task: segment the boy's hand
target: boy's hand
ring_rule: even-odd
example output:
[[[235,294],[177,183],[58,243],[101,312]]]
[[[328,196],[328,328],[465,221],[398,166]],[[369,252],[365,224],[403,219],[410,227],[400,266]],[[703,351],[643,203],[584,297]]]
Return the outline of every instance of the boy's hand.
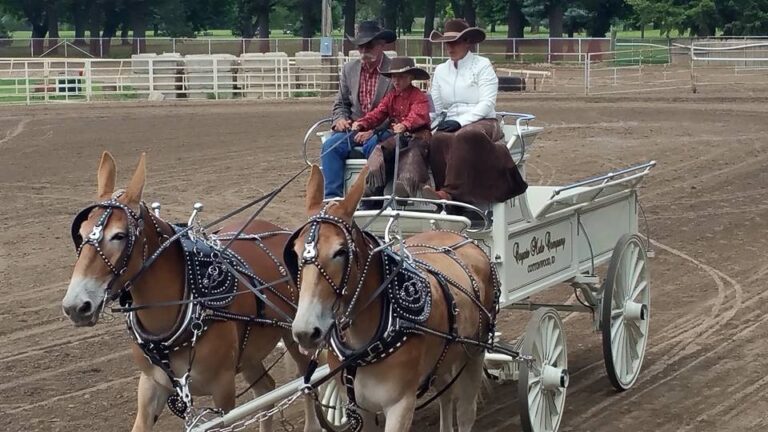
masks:
[[[357,143],[362,144],[364,143],[373,136],[373,131],[366,131],[364,132],[360,132],[355,135],[354,140]]]
[[[398,123],[394,125],[393,128],[394,133],[399,134],[401,134],[407,131],[407,127],[401,123]]]

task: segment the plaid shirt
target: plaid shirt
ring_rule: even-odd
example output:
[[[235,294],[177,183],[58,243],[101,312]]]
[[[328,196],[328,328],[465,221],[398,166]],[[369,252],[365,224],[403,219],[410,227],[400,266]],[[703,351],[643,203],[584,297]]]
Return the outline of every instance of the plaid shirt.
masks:
[[[358,97],[363,113],[367,113],[373,108],[372,105],[374,98],[379,75],[379,71],[378,70],[382,60],[380,59],[377,65],[373,66],[369,66],[365,63],[362,63],[360,77],[359,92]]]

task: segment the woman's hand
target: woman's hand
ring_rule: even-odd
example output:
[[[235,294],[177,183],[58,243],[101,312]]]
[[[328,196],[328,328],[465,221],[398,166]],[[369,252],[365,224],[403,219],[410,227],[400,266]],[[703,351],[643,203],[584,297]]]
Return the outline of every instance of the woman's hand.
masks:
[[[358,122],[353,122],[351,126],[351,130],[355,131],[359,131],[362,129],[362,125]]]
[[[461,127],[461,124],[456,121],[452,120],[445,120],[437,127],[437,131],[446,132],[450,133],[458,131]]]
[[[393,132],[397,134],[401,134],[406,132],[407,131],[407,127],[401,123],[398,123],[393,126]]]

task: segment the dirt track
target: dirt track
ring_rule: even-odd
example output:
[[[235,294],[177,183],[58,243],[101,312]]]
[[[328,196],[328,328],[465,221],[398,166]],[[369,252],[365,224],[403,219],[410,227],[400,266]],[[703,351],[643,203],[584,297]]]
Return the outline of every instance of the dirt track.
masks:
[[[658,251],[652,262],[651,339],[642,374],[633,390],[617,395],[605,377],[598,335],[591,333],[588,316],[567,317],[571,385],[562,430],[755,431],[768,429],[768,398],[764,398],[768,352],[768,290],[768,235],[768,109],[763,99],[684,96],[671,100],[660,96],[565,100],[529,97],[501,101],[498,109],[534,113],[546,128],[533,150],[528,171],[531,184],[559,184],[653,158],[660,162],[640,191]],[[185,220],[195,199],[206,203],[205,218],[212,218],[273,187],[302,166],[298,148],[306,127],[327,113],[328,102],[311,103],[223,104],[168,106],[107,105],[0,109],[0,380],[0,429],[10,431],[130,430],[135,410],[136,371],[128,357],[128,339],[120,318],[89,329],[74,329],[59,309],[75,256],[67,233],[72,215],[94,198],[97,160],[103,148],[111,150],[117,159],[119,183],[125,184],[141,150],[149,151],[147,200],[163,202],[165,219]],[[480,412],[477,430],[518,430],[516,385],[493,386]],[[265,213],[265,217],[291,227],[302,220],[303,179],[280,196]],[[513,336],[524,323],[526,314],[504,312],[502,330]],[[435,430],[436,409],[420,414],[416,430]],[[161,432],[180,430],[180,423],[166,411],[159,424]],[[568,299],[568,288],[546,296]]]

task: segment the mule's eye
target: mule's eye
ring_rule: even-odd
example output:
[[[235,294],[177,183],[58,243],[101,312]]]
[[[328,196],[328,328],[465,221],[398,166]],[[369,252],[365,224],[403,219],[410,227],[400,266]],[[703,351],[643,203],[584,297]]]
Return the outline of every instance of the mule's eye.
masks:
[[[122,232],[117,232],[119,233],[115,233],[111,238],[110,241],[120,241],[125,240],[127,236],[126,234]]]
[[[343,247],[339,249],[334,253],[333,258],[334,259],[346,258],[348,255],[348,249]]]

